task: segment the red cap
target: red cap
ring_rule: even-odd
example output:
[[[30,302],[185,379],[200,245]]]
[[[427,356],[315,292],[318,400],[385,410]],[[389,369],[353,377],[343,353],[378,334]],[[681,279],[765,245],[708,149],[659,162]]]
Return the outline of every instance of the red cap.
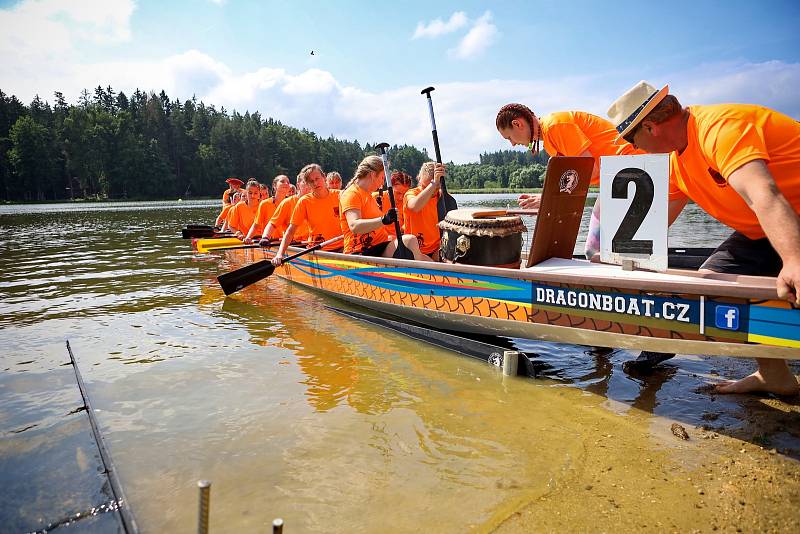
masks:
[[[225,181],[232,186],[237,185],[241,187],[244,183],[243,181],[237,178],[233,177],[230,178]]]

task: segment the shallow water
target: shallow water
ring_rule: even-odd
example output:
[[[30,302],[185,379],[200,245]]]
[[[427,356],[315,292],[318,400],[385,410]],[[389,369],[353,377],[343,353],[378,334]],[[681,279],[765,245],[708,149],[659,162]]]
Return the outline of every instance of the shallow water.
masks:
[[[70,340],[135,517],[145,532],[195,530],[198,478],[212,480],[211,528],[224,531],[265,530],[275,516],[286,519],[286,532],[417,532],[607,530],[651,528],[798,531],[800,415],[798,405],[767,397],[725,397],[711,394],[701,386],[720,377],[740,377],[753,368],[749,360],[683,355],[648,377],[627,376],[620,365],[635,355],[620,349],[602,357],[583,347],[519,340],[520,347],[549,366],[542,379],[504,379],[493,367],[336,314],[325,307],[339,303],[272,277],[226,300],[214,278],[225,269],[224,255],[194,257],[178,231],[184,224],[208,222],[216,213],[216,202],[177,203],[74,204],[0,207],[0,523],[3,531],[31,531],[101,505],[111,499],[77,388],[64,343]],[[714,246],[729,233],[691,205],[669,233],[672,246]],[[512,195],[456,195],[459,205],[502,206],[513,203]],[[76,521],[86,531],[106,532],[115,528],[113,513]],[[686,427],[691,440],[679,441],[669,430],[674,421]]]

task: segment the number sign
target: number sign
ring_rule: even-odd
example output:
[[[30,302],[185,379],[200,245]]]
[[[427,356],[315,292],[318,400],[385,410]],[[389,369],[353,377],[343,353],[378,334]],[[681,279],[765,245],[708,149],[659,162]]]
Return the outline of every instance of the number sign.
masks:
[[[601,179],[599,200],[601,204],[600,225],[601,262],[621,265],[624,260],[632,260],[637,267],[659,271],[667,270],[667,244],[669,155],[665,154],[601,157],[600,175]]]

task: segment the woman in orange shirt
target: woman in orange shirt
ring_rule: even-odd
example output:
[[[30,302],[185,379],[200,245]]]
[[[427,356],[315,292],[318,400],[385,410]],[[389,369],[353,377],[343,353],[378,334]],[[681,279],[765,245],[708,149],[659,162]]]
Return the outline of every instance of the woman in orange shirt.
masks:
[[[527,146],[534,154],[538,154],[540,142],[544,145],[545,151],[551,156],[586,156],[594,158],[594,166],[590,183],[595,186],[599,185],[600,156],[639,154],[645,153],[625,141],[618,139],[617,131],[610,121],[589,113],[577,111],[552,113],[539,119],[526,105],[513,103],[503,106],[499,111],[496,118],[497,131],[514,146],[521,145]],[[599,226],[600,204],[597,200],[593,209],[586,241],[586,256],[590,258],[599,252]],[[539,207],[541,194],[524,194],[519,197],[519,204],[522,208],[534,209]]]
[[[401,171],[393,171],[390,179],[392,186],[392,190],[394,194],[395,204],[398,208],[397,214],[400,227],[404,230],[403,199],[405,194],[409,189],[412,184],[412,179],[410,175]],[[391,207],[391,199],[390,201],[388,190],[379,191],[372,193],[384,215],[388,212]],[[387,225],[386,230],[391,236],[396,237],[394,225]]]
[[[251,180],[247,184],[244,199],[231,208],[226,219],[226,223],[230,229],[234,231],[237,238],[242,239],[253,224],[260,199],[260,188],[258,182]]]
[[[297,181],[297,187],[299,190],[299,195],[290,194],[279,204],[262,234],[262,239],[277,239],[281,238],[290,224],[292,215],[299,199],[310,191],[307,186],[303,177],[298,174]],[[297,240],[305,240],[308,236],[308,230],[307,225],[304,225],[294,233]]]
[[[302,178],[311,192],[301,197],[293,211],[290,222],[284,235],[281,243],[272,262],[276,267],[281,264],[287,247],[291,243],[297,229],[306,223],[309,230],[306,245],[310,247],[339,236],[341,232],[339,222],[339,190],[329,190],[326,184],[325,175],[321,168],[318,164],[308,164],[299,172],[298,179]],[[337,242],[321,249],[327,251],[341,251],[341,245]]]
[[[445,165],[437,163],[427,162],[422,165],[418,174],[418,187],[408,190],[404,196],[403,210],[405,222],[404,231],[416,237],[422,252],[432,257],[434,261],[438,261],[440,241],[440,235],[437,203],[440,192],[440,180],[445,174]]]
[[[260,229],[265,228],[274,214],[279,204],[289,195],[291,183],[286,175],[278,175],[273,180],[272,184],[273,196],[262,200],[259,205],[254,222],[244,240],[245,243],[252,243],[254,237]]]
[[[241,188],[244,184],[240,179],[232,177],[225,181],[231,186],[223,192],[222,201],[223,205],[222,209],[215,222],[215,226],[220,227],[224,222],[231,207],[239,201],[234,199],[236,195],[243,192]]]
[[[338,172],[332,171],[327,174],[326,179],[326,184],[329,190],[342,190],[342,177]]]
[[[384,183],[385,178],[382,158],[374,155],[365,157],[355,171],[354,176],[340,196],[340,220],[341,230],[344,237],[344,253],[358,255],[392,257],[397,247],[397,240],[390,238],[385,226],[392,224],[397,220],[397,209],[390,209],[384,216],[372,194]],[[432,261],[429,257],[420,252],[417,239],[410,235],[403,235],[403,242],[413,254],[415,260]]]

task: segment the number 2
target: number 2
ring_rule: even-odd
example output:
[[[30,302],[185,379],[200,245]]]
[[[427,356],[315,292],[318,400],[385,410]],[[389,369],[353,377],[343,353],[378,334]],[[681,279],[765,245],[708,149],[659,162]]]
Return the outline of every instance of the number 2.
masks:
[[[617,253],[653,254],[653,240],[634,240],[633,238],[650,210],[654,196],[654,185],[651,177],[645,170],[634,168],[625,168],[618,172],[613,179],[612,186],[612,198],[621,199],[628,198],[627,190],[630,182],[635,183],[635,191],[633,199],[612,240],[612,252]]]

